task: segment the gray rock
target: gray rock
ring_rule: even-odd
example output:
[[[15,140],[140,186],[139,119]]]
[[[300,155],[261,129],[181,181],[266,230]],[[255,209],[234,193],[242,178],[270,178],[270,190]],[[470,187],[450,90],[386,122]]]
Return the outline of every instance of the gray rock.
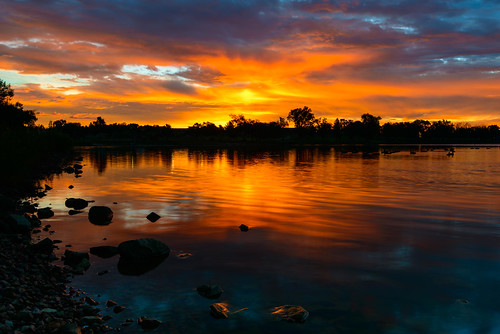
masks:
[[[284,305],[282,306],[276,307],[272,309],[272,314],[282,320],[290,322],[299,323],[305,322],[310,313],[301,306],[295,305]]]
[[[92,206],[89,211],[88,217],[90,222],[96,225],[108,225],[110,224],[113,217],[113,212],[109,207],[103,206]]]

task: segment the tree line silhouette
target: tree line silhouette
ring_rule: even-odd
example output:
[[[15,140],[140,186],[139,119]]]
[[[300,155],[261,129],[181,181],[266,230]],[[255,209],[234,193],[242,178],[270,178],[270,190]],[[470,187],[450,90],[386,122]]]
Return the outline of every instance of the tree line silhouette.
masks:
[[[381,117],[366,113],[358,120],[336,118],[333,122],[323,117],[317,118],[308,106],[291,110],[286,117],[279,117],[277,121],[265,122],[247,118],[243,115],[230,114],[230,119],[224,126],[215,124],[209,121],[194,124],[186,129],[173,129],[169,124],[161,125],[141,125],[133,123],[115,123],[109,124],[101,117],[86,125],[61,119],[50,122],[47,128],[35,124],[37,120],[34,111],[24,109],[22,103],[12,101],[15,92],[8,84],[0,79],[0,128],[4,131],[26,129],[35,130],[39,133],[48,133],[58,138],[65,135],[74,144],[119,144],[124,142],[154,144],[187,144],[260,143],[325,143],[329,144],[368,143],[372,144],[383,143],[500,143],[500,130],[498,125],[480,126],[472,126],[467,123],[453,123],[447,120],[431,121],[417,119],[411,122],[387,122],[381,125]]]

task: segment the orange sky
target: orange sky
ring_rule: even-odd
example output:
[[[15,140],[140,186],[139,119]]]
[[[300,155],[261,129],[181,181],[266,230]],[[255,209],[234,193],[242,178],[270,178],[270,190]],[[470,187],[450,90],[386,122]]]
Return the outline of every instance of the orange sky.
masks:
[[[5,2],[0,17],[3,29],[0,33],[0,78],[12,84],[18,100],[38,112],[39,123],[44,124],[59,119],[87,124],[100,115],[108,122],[132,122],[142,124],[170,124],[175,127],[187,127],[196,122],[210,121],[224,125],[232,114],[244,114],[247,118],[272,121],[298,107],[309,106],[317,117],[358,119],[363,112],[380,115],[383,121],[426,119],[430,120],[445,119],[485,124],[500,123],[500,46],[498,17],[500,6],[486,1],[479,8],[476,2],[423,2],[417,7],[409,1],[398,2],[368,1],[362,4],[350,1],[265,1],[243,2],[190,0],[156,4],[131,1],[124,6],[112,1],[76,5],[70,2]]]

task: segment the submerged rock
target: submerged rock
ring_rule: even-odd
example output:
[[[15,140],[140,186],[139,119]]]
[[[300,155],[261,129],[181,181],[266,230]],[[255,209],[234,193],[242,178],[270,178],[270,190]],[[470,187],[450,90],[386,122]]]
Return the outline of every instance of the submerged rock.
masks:
[[[80,198],[68,198],[65,202],[65,206],[69,208],[72,208],[76,210],[80,210],[87,207],[88,205],[88,201],[85,200]]]
[[[282,306],[276,307],[272,309],[272,314],[282,320],[295,323],[303,323],[309,317],[309,312],[301,306],[295,305],[284,305]]]
[[[118,264],[118,268],[119,272],[125,275],[140,275],[153,269],[161,263],[168,257],[170,250],[164,243],[158,240],[149,238],[145,238],[143,239],[131,240],[123,242],[118,246],[118,250],[120,257]]]
[[[157,220],[161,218],[159,215],[154,212],[152,212],[146,217],[149,221],[154,222],[158,221]]]
[[[221,319],[225,319],[229,317],[230,312],[228,308],[226,303],[215,303],[211,305],[210,306],[211,315],[216,318]]]
[[[109,207],[105,206],[92,206],[89,211],[88,218],[90,222],[96,225],[108,225],[110,224],[113,217],[113,212]]]
[[[158,327],[162,324],[162,322],[156,319],[150,318],[144,317],[146,316],[142,316],[138,318],[138,323],[140,327],[144,330],[150,330],[154,329]]]
[[[91,247],[90,249],[90,253],[97,256],[101,258],[109,258],[118,254],[118,248],[113,246],[99,246],[95,247]]]
[[[202,285],[197,287],[197,290],[200,295],[206,298],[211,299],[216,299],[220,297],[223,292],[222,288],[216,285]]]

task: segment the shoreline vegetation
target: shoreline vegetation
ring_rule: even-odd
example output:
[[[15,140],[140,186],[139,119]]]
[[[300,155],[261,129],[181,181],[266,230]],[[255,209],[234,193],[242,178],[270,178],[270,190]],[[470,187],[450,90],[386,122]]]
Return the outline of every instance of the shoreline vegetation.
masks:
[[[231,120],[223,127],[210,122],[197,123],[186,129],[175,129],[168,125],[159,126],[119,123],[107,124],[101,116],[87,126],[61,119],[50,123],[47,128],[36,124],[37,119],[34,110],[25,110],[21,102],[12,103],[14,92],[10,86],[0,79],[0,149],[3,155],[0,171],[5,177],[0,186],[0,283],[0,332],[39,333],[79,333],[91,328],[95,334],[111,330],[98,315],[99,310],[92,305],[92,298],[68,286],[71,270],[51,264],[56,259],[52,251],[56,246],[52,240],[46,241],[48,247],[36,246],[30,234],[42,224],[37,214],[36,199],[42,197],[50,189],[41,187],[42,182],[56,174],[63,172],[63,168],[75,162],[72,155],[74,146],[91,146],[158,145],[180,147],[233,147],[268,148],[310,145],[361,145],[376,146],[382,144],[500,144],[500,130],[497,125],[483,126],[471,126],[465,123],[455,124],[445,120],[432,122],[423,120],[380,124],[381,118],[370,114],[361,115],[361,120],[336,119],[332,124],[325,118],[316,118],[310,108],[306,107],[291,110],[287,117],[281,117],[275,122],[266,123],[246,118],[242,115],[231,115]],[[294,124],[294,128],[289,128],[289,122]]]

